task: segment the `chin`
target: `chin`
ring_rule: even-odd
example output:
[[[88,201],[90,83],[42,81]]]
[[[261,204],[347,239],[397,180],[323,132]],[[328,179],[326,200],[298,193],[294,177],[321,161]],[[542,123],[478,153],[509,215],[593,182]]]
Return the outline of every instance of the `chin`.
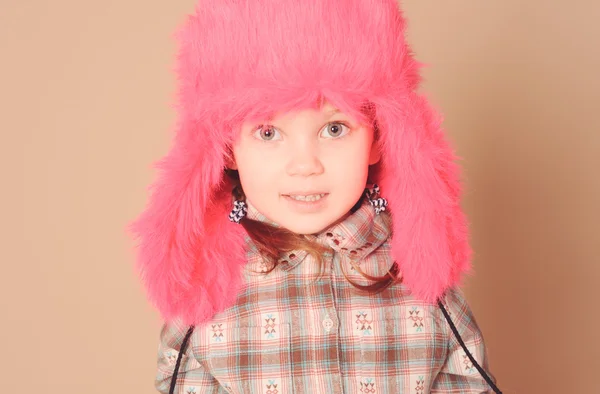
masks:
[[[307,223],[300,223],[296,222],[289,226],[283,226],[288,230],[300,235],[310,235],[317,234],[323,231],[328,227],[329,227],[329,223],[315,223],[314,221]]]

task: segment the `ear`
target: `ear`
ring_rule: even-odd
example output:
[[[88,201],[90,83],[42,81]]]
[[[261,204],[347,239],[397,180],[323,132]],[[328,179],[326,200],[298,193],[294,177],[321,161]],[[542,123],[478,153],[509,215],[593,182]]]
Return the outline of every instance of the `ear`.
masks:
[[[227,169],[234,170],[238,170],[237,164],[232,149],[229,149],[225,156],[225,166]]]
[[[371,146],[370,154],[369,159],[369,165],[373,165],[378,163],[380,161],[381,157],[381,153],[377,141],[373,140]]]

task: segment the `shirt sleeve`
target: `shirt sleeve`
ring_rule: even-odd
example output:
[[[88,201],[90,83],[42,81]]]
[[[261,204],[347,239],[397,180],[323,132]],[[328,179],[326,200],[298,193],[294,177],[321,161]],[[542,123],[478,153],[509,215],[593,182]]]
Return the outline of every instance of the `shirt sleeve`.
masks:
[[[168,394],[176,363],[183,340],[189,327],[182,325],[177,319],[171,323],[167,323],[163,324],[160,335],[160,340],[158,348],[157,372],[155,380],[155,387],[159,393]],[[175,388],[174,393],[179,394],[216,394],[227,393],[221,387],[216,379],[210,374],[205,369],[197,360],[193,354],[192,341],[193,333],[188,342],[185,354],[182,356],[177,376],[177,382]]]
[[[453,393],[468,394],[493,393],[493,390],[484,379],[466,354],[458,340],[452,331],[441,310],[439,310],[440,318],[445,324],[449,334],[448,353],[445,363],[433,383],[431,393]],[[489,370],[487,352],[482,334],[471,310],[462,291],[457,288],[452,288],[446,294],[442,301],[465,344],[474,358],[496,385],[496,380]]]

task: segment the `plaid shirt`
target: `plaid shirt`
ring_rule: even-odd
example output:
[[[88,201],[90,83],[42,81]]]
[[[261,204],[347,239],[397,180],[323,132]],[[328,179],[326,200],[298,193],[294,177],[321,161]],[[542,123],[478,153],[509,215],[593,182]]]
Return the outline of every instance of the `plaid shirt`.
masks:
[[[248,248],[248,265],[244,268],[245,284],[234,305],[215,316],[211,321],[196,327],[181,362],[175,393],[183,394],[218,393],[249,393],[272,394],[301,393],[363,393],[376,394],[399,393],[486,393],[492,391],[467,357],[436,304],[418,301],[403,283],[396,283],[377,295],[367,295],[358,291],[344,277],[341,266],[353,282],[365,285],[371,283],[354,270],[351,261],[359,265],[363,272],[375,276],[383,276],[391,266],[389,237],[391,230],[391,219],[386,211],[376,215],[369,203],[365,202],[353,213],[314,239],[330,247],[331,252],[324,254],[323,274],[319,277],[319,264],[304,251],[298,250],[281,256],[280,265],[268,275],[256,273],[267,269],[256,250]],[[482,335],[462,292],[451,287],[442,300],[460,334],[477,362],[488,372],[488,363]],[[159,392],[167,394],[182,340],[188,328],[176,320],[162,328],[158,353],[158,369],[155,385]],[[247,214],[254,219],[267,220],[251,208]]]

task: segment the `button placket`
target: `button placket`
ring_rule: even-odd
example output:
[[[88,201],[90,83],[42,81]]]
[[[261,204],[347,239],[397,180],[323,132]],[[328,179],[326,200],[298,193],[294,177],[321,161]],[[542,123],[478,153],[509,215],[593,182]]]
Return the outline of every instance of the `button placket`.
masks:
[[[336,275],[334,266],[335,254],[331,253],[326,256],[327,261],[328,260],[330,268],[330,273],[329,271],[330,279],[329,288],[331,292],[332,299],[332,303],[331,308],[325,311],[325,315],[323,319],[322,324],[325,333],[331,333],[337,325],[336,326],[336,322],[339,322],[337,314],[335,288],[334,284]]]

